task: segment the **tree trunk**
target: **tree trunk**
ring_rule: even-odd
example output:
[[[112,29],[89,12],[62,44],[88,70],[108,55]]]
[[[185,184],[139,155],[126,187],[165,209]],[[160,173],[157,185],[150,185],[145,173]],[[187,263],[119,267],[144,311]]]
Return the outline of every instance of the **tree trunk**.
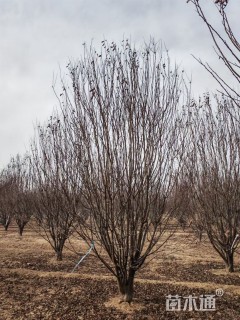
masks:
[[[23,234],[24,227],[20,226],[19,227],[19,235],[22,236]]]
[[[234,272],[234,263],[233,254],[234,253],[230,252],[228,253],[227,254],[227,258],[226,265],[228,272]]]
[[[62,261],[63,257],[62,250],[56,252],[57,254],[57,261]]]
[[[120,303],[125,302],[131,303],[133,298],[133,288],[134,282],[135,270],[130,270],[127,278],[123,278],[119,277],[118,279],[119,289],[122,297],[121,298]]]

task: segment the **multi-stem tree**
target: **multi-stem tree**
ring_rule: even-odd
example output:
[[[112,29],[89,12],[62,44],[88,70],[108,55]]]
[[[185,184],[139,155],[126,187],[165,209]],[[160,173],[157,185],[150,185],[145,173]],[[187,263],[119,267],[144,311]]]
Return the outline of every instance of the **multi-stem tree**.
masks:
[[[64,120],[60,121],[61,120],[57,117],[51,117],[47,127],[38,127],[38,134],[32,145],[32,158],[31,160],[33,181],[35,193],[34,202],[35,213],[34,216],[34,223],[38,225],[38,230],[43,237],[48,241],[56,253],[58,260],[62,260],[64,244],[74,230],[75,219],[78,208],[78,204],[80,195],[79,190],[79,175],[76,169],[76,165],[72,147],[68,140],[67,132],[64,128]]]
[[[19,232],[20,236],[22,236],[24,228],[30,220],[34,210],[33,205],[33,201],[34,193],[32,189],[32,179],[30,163],[30,159],[28,155],[25,155],[23,158],[18,155],[10,160],[9,169],[14,180],[15,185],[14,194],[14,206],[13,215],[15,220],[18,227]]]
[[[1,171],[0,176],[0,222],[4,227],[5,231],[7,231],[12,219],[15,205],[16,186],[15,181],[15,180],[11,173],[10,166],[9,164],[6,168]]]
[[[237,243],[235,240],[240,231],[240,205],[239,201],[240,197],[240,111],[233,108],[233,101],[217,99],[217,104],[214,108],[207,96],[204,102],[198,105],[194,105],[189,109],[190,135],[193,143],[189,145],[189,150],[187,165],[187,169],[192,192],[191,204],[194,217],[193,221],[205,231],[212,245],[222,258],[230,272],[234,272],[234,263],[233,258]],[[227,110],[231,110],[230,114]]]
[[[81,202],[88,212],[89,218],[80,225],[80,234],[88,243],[95,241],[95,254],[117,278],[122,297],[121,301],[131,302],[133,297],[133,285],[135,275],[147,258],[159,250],[169,237],[168,225],[176,209],[176,203],[173,199],[181,168],[183,149],[184,126],[180,116],[179,106],[183,101],[184,82],[182,78],[182,73],[176,66],[171,69],[169,57],[154,43],[147,45],[141,50],[137,50],[127,41],[123,41],[121,46],[103,41],[99,55],[93,48],[85,49],[84,58],[76,63],[70,63],[68,67],[72,83],[72,92],[63,84],[62,109],[65,117],[69,122],[69,130],[74,132],[73,146],[77,159],[82,181]],[[171,205],[167,202],[171,196]]]
[[[188,180],[187,179],[187,173],[183,174],[183,179],[178,185],[176,191],[175,189],[174,198],[175,202],[177,201],[178,205],[178,209],[176,212],[176,218],[179,224],[182,228],[183,230],[187,229],[187,230],[191,229],[196,237],[197,237],[201,242],[204,231],[202,224],[200,223],[198,215],[197,215],[193,206],[192,195],[192,187]],[[188,147],[187,146],[186,151],[188,151]]]

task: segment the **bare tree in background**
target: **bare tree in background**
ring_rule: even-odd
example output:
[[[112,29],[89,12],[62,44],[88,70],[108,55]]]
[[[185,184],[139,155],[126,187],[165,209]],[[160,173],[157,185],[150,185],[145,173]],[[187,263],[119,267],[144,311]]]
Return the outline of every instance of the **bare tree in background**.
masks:
[[[191,196],[190,187],[187,181],[185,175],[182,180],[183,181],[179,181],[179,182],[174,193],[173,194],[173,200],[174,202],[178,202],[178,209],[176,212],[176,218],[180,226],[183,230],[190,224],[190,217],[189,219],[190,213],[190,198]]]
[[[240,123],[240,113],[239,109],[233,108],[233,102],[230,100],[217,100],[217,110],[215,111],[211,104],[209,97],[206,97],[205,102],[197,106],[192,106],[189,110],[191,125],[190,133],[192,138],[192,144],[189,149],[189,161],[187,165],[192,194],[192,212],[194,216],[193,222],[199,225],[207,234],[212,245],[224,261],[230,273],[234,271],[234,263],[233,259],[237,244],[235,240],[240,231]]]
[[[38,127],[38,134],[32,145],[32,171],[35,193],[34,202],[35,210],[34,221],[39,228],[38,230],[43,238],[48,241],[57,255],[57,260],[62,260],[64,244],[74,230],[75,217],[78,209],[79,193],[79,180],[72,149],[67,138],[67,134],[62,121],[57,117],[51,117],[47,127]]]
[[[18,155],[16,157],[11,159],[9,169],[14,180],[15,185],[14,194],[14,206],[13,215],[18,227],[20,236],[22,236],[24,228],[30,220],[34,210],[33,205],[33,200],[34,194],[32,188],[32,180],[30,162],[29,156],[25,155],[23,158]]]
[[[193,204],[192,193],[192,186],[189,182],[187,178],[188,174],[183,174],[182,181],[180,181],[174,194],[175,203],[176,201],[178,204],[178,209],[176,212],[176,218],[179,224],[185,232],[186,228],[186,231],[192,230],[197,239],[201,241],[203,236],[204,230],[203,226],[200,220],[199,221],[199,216],[196,212]],[[189,148],[190,142],[188,139],[189,144],[185,143]],[[191,148],[190,151],[191,153]]]
[[[0,172],[0,222],[4,227],[5,231],[7,231],[12,219],[14,211],[15,204],[15,200],[16,188],[15,180],[11,173],[10,166],[8,166]]]
[[[117,278],[123,302],[131,302],[133,297],[133,287],[135,274],[149,257],[161,248],[171,234],[167,229],[177,207],[173,200],[169,206],[168,200],[173,194],[178,182],[184,146],[183,142],[184,128],[179,110],[184,87],[181,71],[176,67],[171,69],[169,57],[163,57],[162,50],[153,43],[138,51],[125,40],[120,48],[114,43],[109,44],[104,40],[99,55],[92,47],[89,51],[85,48],[84,58],[76,63],[69,64],[69,73],[72,80],[72,92],[63,83],[63,97],[62,101],[64,117],[69,120],[69,130],[74,132],[74,149],[79,162],[78,166],[83,181],[82,194],[82,204],[88,210],[89,218],[80,227],[80,234],[89,243],[95,241],[95,253],[104,264]]]
[[[219,71],[215,71],[208,63],[204,63],[199,59],[197,59],[210,73],[217,81],[220,85],[223,93],[233,100],[235,104],[239,107],[240,105],[240,96],[239,92],[240,76],[240,45],[239,41],[234,33],[226,11],[227,7],[228,1],[215,1],[217,8],[219,12],[223,27],[223,31],[217,29],[208,17],[203,7],[201,0],[189,0],[195,7],[198,14],[204,22],[208,28],[214,43],[215,51],[219,59],[220,59],[236,81],[236,85],[235,86],[228,83],[226,81],[221,75]]]

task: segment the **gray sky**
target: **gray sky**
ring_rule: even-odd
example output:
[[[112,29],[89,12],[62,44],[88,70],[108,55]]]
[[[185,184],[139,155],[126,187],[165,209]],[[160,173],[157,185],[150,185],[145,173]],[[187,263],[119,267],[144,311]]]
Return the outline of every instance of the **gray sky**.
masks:
[[[218,68],[221,68],[214,54],[211,40],[206,27],[198,17],[192,5],[186,4],[186,0],[23,0],[0,0],[0,145],[0,167],[6,164],[11,155],[24,152],[34,131],[33,126],[37,120],[42,122],[50,116],[53,108],[57,106],[57,101],[51,88],[52,84],[53,74],[58,74],[60,65],[63,73],[69,58],[78,58],[82,54],[83,42],[90,43],[92,40],[97,47],[104,38],[110,41],[120,42],[123,37],[130,37],[134,43],[141,44],[151,36],[158,40],[163,40],[169,50],[171,59],[181,65],[193,79],[193,88],[196,95],[208,90],[214,91],[217,85],[198,63],[192,58],[191,53]],[[230,0],[227,9],[233,23],[233,27],[237,29],[240,10],[238,0]],[[211,0],[202,0],[212,21],[217,22],[216,8]]]

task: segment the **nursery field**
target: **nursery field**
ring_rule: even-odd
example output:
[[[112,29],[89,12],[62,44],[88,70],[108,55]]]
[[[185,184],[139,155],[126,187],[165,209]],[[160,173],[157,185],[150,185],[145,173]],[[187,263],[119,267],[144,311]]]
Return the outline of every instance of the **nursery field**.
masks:
[[[147,264],[136,276],[134,301],[130,306],[125,303],[119,304],[117,283],[115,279],[92,253],[84,260],[75,273],[71,272],[77,261],[88,249],[85,243],[77,239],[72,239],[72,245],[79,251],[78,255],[69,249],[73,248],[68,243],[64,253],[64,258],[62,262],[56,261],[54,253],[49,244],[37,234],[29,229],[20,237],[15,228],[11,228],[6,234],[1,227],[0,234],[0,320],[38,320],[42,319],[51,320],[95,320],[120,319],[144,320],[171,319],[240,319],[240,257],[236,253],[236,272],[227,275],[224,265],[218,256],[211,248],[206,239],[199,243],[191,232],[178,232],[155,258]],[[205,305],[205,311],[199,302],[209,294],[215,304]],[[177,296],[181,308],[180,312],[172,309],[173,298],[168,295]],[[193,306],[191,311],[190,304],[193,300]]]

